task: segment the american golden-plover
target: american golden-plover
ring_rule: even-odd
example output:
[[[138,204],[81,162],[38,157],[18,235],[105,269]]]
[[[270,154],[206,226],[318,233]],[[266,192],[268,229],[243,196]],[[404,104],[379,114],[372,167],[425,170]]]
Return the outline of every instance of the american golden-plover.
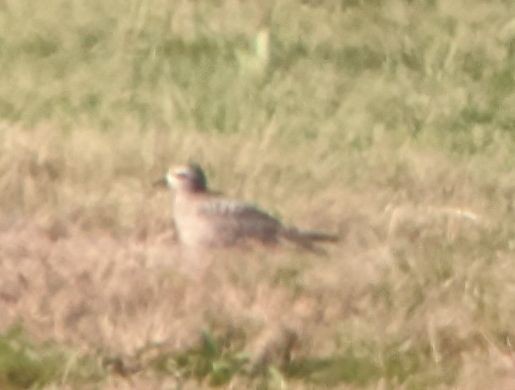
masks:
[[[229,247],[251,242],[269,245],[277,244],[282,238],[292,242],[303,248],[315,250],[314,243],[319,242],[337,241],[337,236],[321,232],[300,229],[283,225],[279,220],[273,217],[268,213],[253,205],[239,200],[227,198],[209,190],[204,172],[200,166],[195,163],[171,168],[160,182],[171,188],[174,193],[173,207],[174,211],[174,220],[180,242],[186,247]]]

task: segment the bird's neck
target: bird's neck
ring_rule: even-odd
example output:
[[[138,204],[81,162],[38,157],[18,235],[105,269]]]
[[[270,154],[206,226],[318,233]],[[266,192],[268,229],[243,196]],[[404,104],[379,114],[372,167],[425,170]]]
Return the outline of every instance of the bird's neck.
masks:
[[[175,202],[189,201],[207,196],[208,194],[209,196],[209,191],[205,190],[206,189],[201,190],[197,189],[196,190],[192,190],[188,189],[188,190],[175,191],[174,196]]]

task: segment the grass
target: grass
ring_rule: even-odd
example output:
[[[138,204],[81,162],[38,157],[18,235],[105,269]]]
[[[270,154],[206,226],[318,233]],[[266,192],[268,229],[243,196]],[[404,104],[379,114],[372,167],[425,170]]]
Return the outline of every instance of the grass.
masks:
[[[52,0],[42,3],[8,0],[0,4],[0,302],[0,388],[192,388],[216,386],[238,388],[301,388],[476,389],[513,387],[514,289],[514,169],[513,106],[515,43],[514,5],[507,1],[445,1],[414,0],[239,2],[228,0],[196,2],[143,1],[79,2]],[[287,247],[280,250],[226,251],[199,260],[207,272],[193,274],[172,233],[169,195],[155,190],[151,184],[169,165],[191,159],[202,162],[214,187],[233,195],[254,201],[291,224],[341,233],[343,239],[320,257]]]
[[[102,369],[93,359],[81,357],[77,354],[49,342],[39,345],[35,345],[28,341],[21,328],[14,326],[0,336],[0,384],[7,389],[30,388],[39,388],[52,383],[60,383],[71,381],[78,384],[93,380],[99,380],[102,376]]]

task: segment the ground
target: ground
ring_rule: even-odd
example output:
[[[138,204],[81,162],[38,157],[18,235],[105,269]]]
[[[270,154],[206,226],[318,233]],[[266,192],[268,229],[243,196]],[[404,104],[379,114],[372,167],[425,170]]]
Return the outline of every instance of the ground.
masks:
[[[513,134],[515,7],[505,1],[296,1],[248,3],[228,0],[197,2],[151,0],[74,3],[58,0],[39,3],[20,0],[0,4],[0,309],[0,388],[71,388],[133,389],[226,387],[230,388],[461,389],[512,389],[515,385],[513,341],[515,271],[514,254],[515,144]],[[326,254],[307,253],[286,243],[276,248],[235,249],[192,255],[179,246],[172,224],[171,194],[151,186],[170,166],[192,160],[204,165],[213,188],[260,205],[288,224],[338,233],[341,241],[324,246]]]

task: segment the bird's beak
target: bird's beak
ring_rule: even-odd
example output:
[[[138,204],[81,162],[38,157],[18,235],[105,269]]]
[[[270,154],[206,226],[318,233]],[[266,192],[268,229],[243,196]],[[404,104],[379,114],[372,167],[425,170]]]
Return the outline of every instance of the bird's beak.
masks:
[[[153,187],[160,188],[164,188],[168,187],[168,182],[165,176],[163,176],[163,177],[153,182]]]

